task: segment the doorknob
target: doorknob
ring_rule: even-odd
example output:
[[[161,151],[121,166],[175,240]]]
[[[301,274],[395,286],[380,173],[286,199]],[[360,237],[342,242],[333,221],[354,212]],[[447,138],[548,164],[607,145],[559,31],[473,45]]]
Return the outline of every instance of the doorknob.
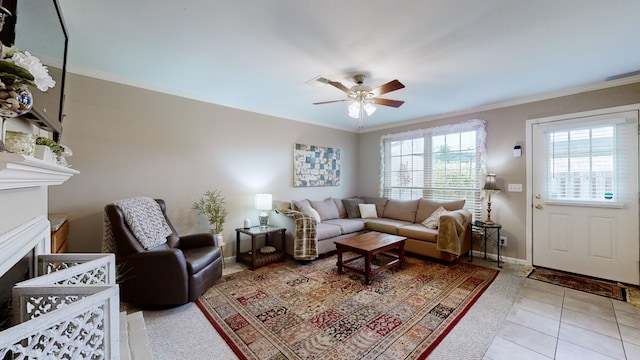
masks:
[[[537,199],[541,199],[541,194],[536,194],[535,197]]]
[[[535,207],[537,209],[542,209],[542,205],[540,204],[536,204]]]

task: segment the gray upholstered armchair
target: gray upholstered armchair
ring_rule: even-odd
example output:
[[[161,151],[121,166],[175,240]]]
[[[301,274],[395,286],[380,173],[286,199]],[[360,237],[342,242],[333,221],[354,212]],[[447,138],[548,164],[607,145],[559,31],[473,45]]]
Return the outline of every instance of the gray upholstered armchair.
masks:
[[[110,223],[118,266],[121,300],[138,305],[174,306],[184,304],[195,300],[218,280],[222,274],[222,261],[221,250],[212,234],[206,233],[179,236],[166,215],[166,203],[162,200],[156,199],[171,231],[166,243],[147,249],[138,241],[127,222],[121,208],[113,204],[106,205],[105,211]]]

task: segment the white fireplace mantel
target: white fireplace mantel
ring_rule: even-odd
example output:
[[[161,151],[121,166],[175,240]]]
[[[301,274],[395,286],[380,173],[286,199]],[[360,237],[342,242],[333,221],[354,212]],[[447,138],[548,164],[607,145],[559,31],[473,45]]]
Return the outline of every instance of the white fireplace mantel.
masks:
[[[35,255],[50,253],[50,224],[47,218],[48,201],[47,196],[47,191],[42,189],[52,185],[60,185],[80,171],[50,162],[16,153],[0,152],[0,214],[4,214],[0,220],[0,235],[0,277],[3,274],[32,249],[35,249]],[[19,188],[27,190],[16,192],[11,190]],[[20,204],[32,204],[32,206],[16,206]]]
[[[62,184],[79,171],[60,165],[21,154],[2,152],[0,155],[0,190],[39,186],[46,186]]]

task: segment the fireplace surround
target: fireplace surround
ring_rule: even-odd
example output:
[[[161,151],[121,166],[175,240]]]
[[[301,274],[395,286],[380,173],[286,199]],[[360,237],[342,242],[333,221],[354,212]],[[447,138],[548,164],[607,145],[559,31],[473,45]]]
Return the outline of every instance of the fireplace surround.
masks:
[[[50,224],[48,220],[48,186],[62,184],[79,171],[42,160],[20,154],[0,152],[0,279],[17,264],[23,262],[26,257],[34,258],[38,255],[50,253]],[[30,262],[31,269],[30,274],[35,274],[35,261]],[[15,269],[11,271],[22,272]]]
[[[72,176],[79,173],[77,170],[62,166],[24,155],[4,152],[0,154],[0,277],[27,254],[34,249],[36,255],[50,253],[50,225],[47,218],[48,212],[48,186],[62,184]]]

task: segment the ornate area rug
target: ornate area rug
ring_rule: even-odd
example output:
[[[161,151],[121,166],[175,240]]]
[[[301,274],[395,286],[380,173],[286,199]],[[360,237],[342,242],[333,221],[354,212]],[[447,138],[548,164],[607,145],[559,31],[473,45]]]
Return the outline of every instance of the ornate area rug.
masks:
[[[462,262],[448,266],[410,257],[406,258],[404,269],[385,270],[372,279],[371,285],[365,285],[363,276],[348,272],[337,274],[335,255],[303,265],[292,261],[267,265],[254,271],[247,270],[224,277],[195,302],[240,359],[424,359],[464,315],[497,276],[499,271]]]
[[[594,294],[603,296],[622,301],[626,301],[626,289],[618,283],[575,274],[551,269],[537,267],[529,274],[529,278],[569,288]]]

